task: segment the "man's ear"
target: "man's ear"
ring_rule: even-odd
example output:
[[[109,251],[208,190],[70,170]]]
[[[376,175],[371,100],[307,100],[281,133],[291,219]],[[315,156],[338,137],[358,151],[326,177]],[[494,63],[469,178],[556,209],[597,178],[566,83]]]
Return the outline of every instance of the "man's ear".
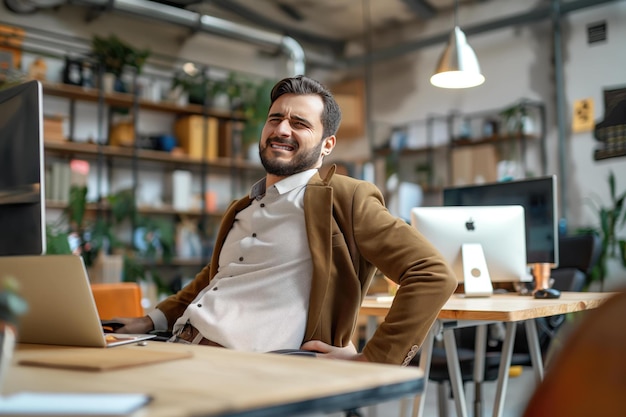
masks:
[[[334,148],[336,144],[336,135],[332,135],[324,139],[324,143],[322,149],[322,156],[326,156],[330,154]]]

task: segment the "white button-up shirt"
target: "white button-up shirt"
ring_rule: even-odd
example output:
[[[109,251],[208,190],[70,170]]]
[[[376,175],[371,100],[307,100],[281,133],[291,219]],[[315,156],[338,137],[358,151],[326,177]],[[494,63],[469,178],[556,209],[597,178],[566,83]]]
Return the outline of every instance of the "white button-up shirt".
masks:
[[[250,195],[252,202],[250,206],[238,213],[220,254],[218,272],[208,287],[201,291],[174,325],[174,333],[188,321],[205,337],[228,348],[247,351],[265,351],[300,347],[303,340],[307,318],[312,272],[312,261],[306,233],[303,206],[305,186],[317,170],[313,169],[285,178],[266,190],[264,178],[253,186]]]

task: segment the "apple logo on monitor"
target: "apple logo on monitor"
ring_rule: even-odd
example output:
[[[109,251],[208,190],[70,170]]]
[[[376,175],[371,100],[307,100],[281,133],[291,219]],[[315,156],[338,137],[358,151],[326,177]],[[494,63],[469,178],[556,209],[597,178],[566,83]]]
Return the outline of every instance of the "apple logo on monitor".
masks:
[[[467,222],[466,220],[465,226],[468,231],[474,231],[475,229],[474,222],[472,218],[468,218],[470,219]]]

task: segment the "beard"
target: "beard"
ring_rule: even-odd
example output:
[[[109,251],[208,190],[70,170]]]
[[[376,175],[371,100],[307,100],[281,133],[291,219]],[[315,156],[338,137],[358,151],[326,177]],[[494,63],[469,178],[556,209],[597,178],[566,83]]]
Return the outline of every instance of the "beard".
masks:
[[[264,147],[259,144],[259,152],[262,164],[267,173],[278,176],[284,177],[292,175],[309,169],[315,167],[318,163],[320,157],[323,144],[323,139],[313,148],[307,151],[305,150],[301,151],[297,143],[290,140],[283,140],[275,138],[268,138]],[[284,161],[272,157],[271,143],[283,144],[287,144],[294,147],[294,157],[289,161]]]

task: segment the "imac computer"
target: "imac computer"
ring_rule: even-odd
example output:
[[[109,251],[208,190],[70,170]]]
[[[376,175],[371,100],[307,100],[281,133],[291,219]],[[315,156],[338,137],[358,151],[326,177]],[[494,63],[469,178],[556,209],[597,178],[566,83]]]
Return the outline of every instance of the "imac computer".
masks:
[[[552,175],[536,178],[477,185],[445,188],[443,192],[443,206],[468,206],[521,205],[525,209],[527,263],[532,265],[535,278],[535,288],[534,295],[538,298],[556,298],[560,295],[557,290],[551,289],[549,284],[551,268],[558,266],[559,258],[558,235],[557,191],[556,176]]]
[[[31,255],[44,254],[46,249],[45,222],[45,205],[43,175],[43,125],[41,84],[37,81],[30,81],[0,91],[0,256],[17,255]]]
[[[461,207],[416,207],[411,210],[411,224],[435,246],[454,271],[459,282],[463,282],[466,296],[489,296],[493,291],[492,282],[515,282],[532,280],[527,271],[526,254],[524,209],[520,206],[465,206]]]

